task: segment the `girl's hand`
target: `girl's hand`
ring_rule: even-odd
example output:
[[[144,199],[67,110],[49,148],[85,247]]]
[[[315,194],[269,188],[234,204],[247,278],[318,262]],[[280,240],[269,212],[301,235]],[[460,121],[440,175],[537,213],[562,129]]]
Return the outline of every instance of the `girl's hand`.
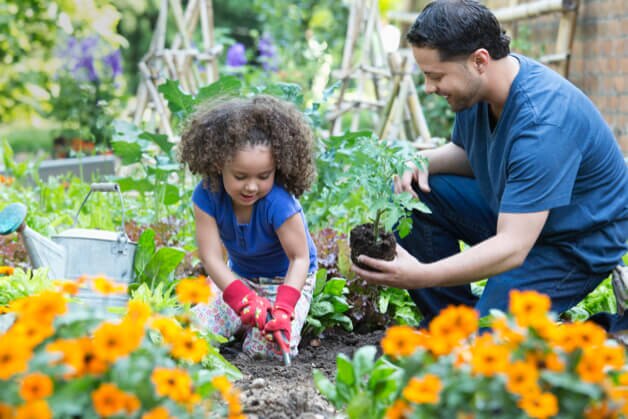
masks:
[[[223,299],[238,315],[243,324],[256,327],[261,330],[264,330],[268,314],[271,309],[271,303],[265,297],[261,297],[238,279],[232,282],[223,292]]]
[[[294,309],[301,295],[299,290],[291,286],[283,284],[278,287],[277,294],[271,313],[272,319],[265,325],[264,332],[269,340],[274,340],[274,336],[278,335],[282,337],[284,346],[289,348],[291,337],[291,322],[294,317]],[[274,334],[278,331],[283,332],[279,334]]]

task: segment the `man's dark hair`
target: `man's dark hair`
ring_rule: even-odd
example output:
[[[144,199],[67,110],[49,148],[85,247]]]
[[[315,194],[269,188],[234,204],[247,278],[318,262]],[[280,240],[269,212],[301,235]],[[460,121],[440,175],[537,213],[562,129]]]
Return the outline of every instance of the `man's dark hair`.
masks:
[[[510,39],[505,33],[494,14],[485,6],[475,0],[437,0],[428,4],[419,15],[405,37],[412,46],[433,48],[438,50],[441,60],[445,61],[467,56],[480,48],[485,48],[493,59],[500,59],[508,55],[510,51],[509,45]]]

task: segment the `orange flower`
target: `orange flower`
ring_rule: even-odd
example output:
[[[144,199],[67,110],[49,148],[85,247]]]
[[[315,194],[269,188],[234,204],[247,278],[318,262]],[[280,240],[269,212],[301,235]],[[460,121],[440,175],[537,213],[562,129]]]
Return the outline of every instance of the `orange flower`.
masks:
[[[410,412],[410,408],[408,404],[404,401],[400,399],[398,399],[386,410],[385,415],[385,419],[404,419]]]
[[[410,402],[417,404],[436,404],[439,400],[439,395],[442,388],[442,384],[439,377],[433,374],[427,373],[422,378],[412,377],[409,382],[402,392],[403,397]]]
[[[168,410],[164,407],[163,406],[159,406],[147,412],[143,415],[142,415],[141,419],[170,419],[170,415]]]
[[[80,287],[80,286],[77,282],[71,281],[57,281],[55,285],[56,285],[61,293],[69,295],[74,295],[78,294]]]
[[[7,404],[1,403],[0,404],[0,419],[13,419],[14,417],[14,411],[13,407]]]
[[[551,306],[551,301],[548,296],[534,291],[524,291],[512,290],[510,293],[509,310],[513,315],[519,325],[526,327],[540,318],[546,317]]]
[[[546,370],[557,372],[561,372],[565,370],[565,364],[557,353],[551,352],[545,356],[544,362]]]
[[[158,396],[166,396],[177,402],[185,402],[193,396],[192,389],[192,381],[187,371],[180,369],[171,369],[159,367],[156,367],[152,373],[151,378],[155,386],[156,392]]]
[[[14,268],[9,266],[0,266],[0,275],[4,275],[9,276],[13,275],[14,271]]]
[[[53,417],[52,412],[48,404],[45,400],[36,400],[28,402],[21,406],[16,409],[14,419],[50,419]]]
[[[43,399],[51,395],[53,391],[53,383],[49,376],[41,373],[32,373],[27,375],[23,378],[20,386],[19,393],[23,400],[28,401]]]
[[[510,347],[515,347],[525,340],[525,336],[521,333],[514,327],[510,326],[507,319],[504,317],[495,317],[491,323],[491,327],[496,335],[502,340]]]
[[[211,289],[209,284],[204,276],[200,276],[197,278],[185,278],[178,282],[175,289],[178,300],[182,303],[196,304],[203,303],[207,303],[212,295]]]
[[[123,398],[123,408],[125,412],[129,415],[133,415],[141,406],[140,400],[134,395],[130,394],[126,394]]]
[[[599,354],[603,361],[604,365],[613,369],[617,370],[622,368],[625,364],[625,350],[623,346],[617,346],[602,345],[599,349]]]
[[[523,361],[514,361],[508,368],[506,372],[507,378],[506,388],[512,393],[520,395],[528,394],[528,393],[536,391],[538,388],[538,384],[539,372],[535,365],[529,362]]]
[[[32,355],[28,342],[21,338],[13,336],[10,332],[0,336],[0,380],[7,380],[16,374],[21,373],[27,370],[29,361]]]
[[[54,291],[43,291],[41,293],[13,301],[11,305],[11,309],[19,314],[22,319],[31,319],[37,322],[52,322],[55,317],[64,313],[67,311],[67,302],[62,294]]]
[[[603,402],[588,406],[584,413],[584,419],[615,419],[619,417],[618,412],[614,409],[610,408],[608,402]]]
[[[576,346],[583,348],[602,345],[605,341],[607,337],[606,331],[600,326],[590,321],[587,321],[582,323],[573,323],[569,325],[570,332],[576,340]]]
[[[389,327],[386,331],[386,333],[381,342],[382,349],[385,354],[394,357],[411,356],[421,344],[423,340],[419,332],[410,326],[402,325]]]
[[[198,337],[195,332],[189,330],[185,330],[180,332],[176,340],[172,344],[171,352],[174,357],[196,363],[200,362],[207,353],[208,351],[208,347],[207,342],[203,339]]]
[[[586,348],[583,352],[576,368],[577,372],[583,381],[593,383],[600,383],[605,379],[604,366],[604,359],[600,357],[599,350],[597,349]]]
[[[121,294],[126,292],[126,286],[122,284],[118,284],[103,276],[97,276],[92,279],[92,285],[95,290],[100,293],[105,295],[114,294]]]
[[[524,395],[518,403],[519,407],[529,416],[533,418],[544,419],[556,415],[558,412],[558,402],[556,396],[551,393],[546,392],[544,393],[538,392]]]
[[[15,178],[10,176],[0,175],[0,184],[3,184],[7,186],[11,186],[15,180]]]
[[[478,329],[479,316],[476,310],[467,306],[462,305],[460,306],[450,306],[444,309],[430,322],[429,329],[433,335],[438,335],[440,330],[446,331],[441,335],[446,335],[450,337],[452,341],[457,341],[468,337]]]
[[[125,405],[124,403],[126,394],[119,389],[115,384],[109,383],[102,383],[99,388],[92,392],[92,401],[96,412],[101,416],[105,417],[117,415],[123,410]]]
[[[228,394],[231,390],[233,386],[226,376],[222,375],[213,378],[211,382],[214,387],[223,395]]]
[[[508,348],[504,345],[499,345],[492,342],[491,335],[485,334],[476,339],[471,348],[471,363],[472,371],[477,374],[481,374],[488,377],[493,376],[499,372],[503,372],[507,369],[509,355]]]
[[[135,348],[130,340],[134,337],[132,328],[124,322],[120,324],[115,324],[106,322],[100,325],[95,331],[93,341],[95,353],[101,358],[112,362],[116,361],[120,357],[128,355]]]

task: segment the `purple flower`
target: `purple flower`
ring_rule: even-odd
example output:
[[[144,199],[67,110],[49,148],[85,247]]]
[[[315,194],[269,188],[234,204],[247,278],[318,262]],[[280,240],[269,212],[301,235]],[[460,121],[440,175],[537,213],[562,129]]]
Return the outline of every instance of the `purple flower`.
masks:
[[[245,46],[241,43],[234,43],[228,50],[226,56],[226,62],[228,66],[235,67],[239,67],[245,65],[247,62],[245,51]]]
[[[108,65],[111,71],[111,76],[114,80],[118,75],[122,74],[122,59],[120,50],[116,50],[111,53],[107,55],[103,58],[103,62]]]
[[[264,34],[258,41],[258,50],[259,54],[258,59],[261,63],[263,68],[267,71],[278,71],[278,58],[276,46],[274,45],[272,37],[268,34]]]

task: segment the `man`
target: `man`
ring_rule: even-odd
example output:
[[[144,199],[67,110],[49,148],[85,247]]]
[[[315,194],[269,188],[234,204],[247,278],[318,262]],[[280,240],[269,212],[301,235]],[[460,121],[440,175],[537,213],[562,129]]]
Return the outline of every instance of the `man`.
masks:
[[[415,59],[425,76],[425,91],[443,96],[456,113],[451,142],[437,149],[423,152],[429,163],[427,172],[412,167],[395,181],[395,192],[409,191],[431,208],[432,214],[414,213],[412,234],[398,241],[396,259],[389,262],[362,256],[358,260],[378,271],[363,270],[354,265],[353,270],[369,282],[407,289],[427,322],[450,303],[474,306],[483,317],[492,309],[507,310],[509,290],[537,290],[551,296],[553,312],[560,313],[575,305],[598,285],[621,260],[627,249],[628,229],[628,173],[620,151],[610,129],[592,103],[579,89],[550,69],[526,57],[510,53],[508,38],[495,17],[486,7],[473,0],[435,0],[423,10],[407,34]],[[601,314],[597,319],[609,330],[622,329],[622,318]],[[471,293],[470,282],[489,277],[483,295],[478,298]],[[470,248],[460,253],[459,241],[467,243]]]

